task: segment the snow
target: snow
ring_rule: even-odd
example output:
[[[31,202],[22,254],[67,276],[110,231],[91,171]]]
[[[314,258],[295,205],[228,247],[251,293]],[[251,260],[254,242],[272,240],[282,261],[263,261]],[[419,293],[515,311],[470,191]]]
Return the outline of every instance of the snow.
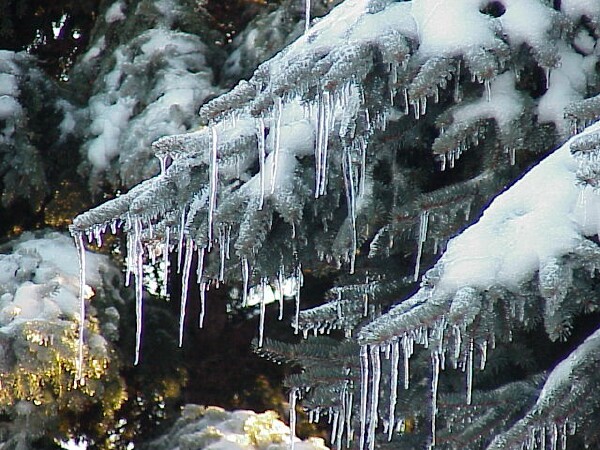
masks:
[[[479,12],[481,2],[477,0],[466,0],[458,2],[451,2],[440,0],[413,0],[411,12],[417,24],[420,45],[418,50],[423,56],[444,55],[457,55],[463,53],[468,47],[491,47],[496,38],[490,24],[491,18]]]
[[[18,101],[14,97],[6,95],[2,95],[0,98],[0,120],[12,119],[21,114],[22,108]]]
[[[512,122],[518,118],[522,111],[523,107],[523,98],[515,89],[515,80],[514,75],[510,72],[506,72],[498,76],[490,82],[490,92],[489,99],[486,93],[480,100],[460,106],[453,113],[453,118],[455,122],[470,122],[477,119],[494,118],[501,129],[505,129]]]
[[[564,46],[560,48],[561,66],[551,71],[548,89],[540,99],[537,108],[538,118],[541,123],[548,122],[553,122],[562,134],[566,135],[569,130],[569,124],[564,117],[565,108],[574,101],[583,99],[587,88],[587,80],[593,76],[598,57],[594,55],[584,57],[571,49]]]
[[[561,5],[561,9],[565,14],[573,19],[578,19],[582,16],[586,16],[589,18],[594,18],[598,19],[600,16],[600,3],[594,0],[562,0],[560,4]]]
[[[105,21],[110,24],[111,23],[117,22],[125,19],[126,17],[123,10],[125,6],[124,2],[120,0],[111,5],[106,11],[105,16]]]
[[[552,20],[553,10],[546,6],[538,0],[504,0],[502,3],[506,8],[505,12],[499,19],[502,25],[503,32],[507,34],[510,43],[514,48],[526,42],[533,47],[538,46],[548,40],[547,32],[551,29],[553,23]]]
[[[0,255],[0,290],[3,294],[0,301],[0,331],[7,332],[22,323],[37,320],[61,322],[65,317],[69,320],[78,320],[79,306],[79,266],[77,254],[71,238],[59,233],[48,233],[42,238],[33,239],[32,235],[26,234],[21,237],[14,246],[11,254]],[[110,266],[107,257],[89,253],[86,275],[88,296],[92,296],[95,289],[102,285],[102,273],[108,271]]]
[[[441,271],[441,277],[435,288],[440,294],[455,292],[463,286],[470,286],[483,290],[495,285],[515,289],[533,273],[550,260],[570,252],[585,235],[596,234],[600,226],[600,216],[596,213],[600,207],[600,198],[592,189],[584,188],[577,184],[576,173],[579,165],[568,149],[574,137],[540,163],[510,188],[495,199],[485,211],[478,222],[450,241],[446,251],[437,264]],[[582,136],[600,130],[600,122],[584,130]]]

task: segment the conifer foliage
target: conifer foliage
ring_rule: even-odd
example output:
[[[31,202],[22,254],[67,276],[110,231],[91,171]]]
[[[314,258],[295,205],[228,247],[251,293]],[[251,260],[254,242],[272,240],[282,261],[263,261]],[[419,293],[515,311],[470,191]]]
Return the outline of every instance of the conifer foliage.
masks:
[[[201,106],[196,130],[160,138],[151,145],[160,163],[160,173],[118,197],[75,218],[71,231],[77,242],[100,240],[103,233],[120,228],[127,234],[127,266],[136,283],[139,337],[141,327],[143,263],[176,254],[183,281],[181,304],[183,325],[190,272],[195,271],[201,294],[224,283],[241,285],[241,303],[258,288],[291,286],[291,308],[302,309],[301,287],[304,271],[333,274],[337,281],[320,306],[295,313],[291,323],[296,332],[333,335],[309,337],[293,345],[264,339],[264,297],[262,301],[258,349],[273,358],[296,361],[305,371],[288,378],[292,411],[299,397],[315,418],[325,413],[332,424],[332,445],[366,448],[554,448],[558,445],[599,445],[596,362],[600,356],[600,339],[593,323],[598,299],[596,275],[599,263],[598,168],[600,100],[600,4],[582,0],[435,1],[345,0],[322,19],[314,21],[296,41],[259,66],[250,78]],[[161,37],[149,37],[153,49],[161,48]],[[492,202],[492,198],[517,178],[521,179]],[[560,146],[524,176],[526,169]]]

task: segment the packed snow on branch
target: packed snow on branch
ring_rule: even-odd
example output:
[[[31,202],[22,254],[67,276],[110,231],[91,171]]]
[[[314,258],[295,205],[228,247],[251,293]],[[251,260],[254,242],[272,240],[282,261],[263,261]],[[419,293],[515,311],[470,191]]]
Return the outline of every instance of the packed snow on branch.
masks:
[[[105,315],[114,319],[104,324],[101,331],[95,319],[96,310],[89,310],[85,330],[85,340],[77,338],[82,329],[80,294],[80,271],[76,249],[68,235],[52,232],[37,235],[27,234],[3,246],[0,256],[0,379],[2,386],[0,405],[3,411],[21,418],[32,425],[24,428],[19,436],[7,435],[11,439],[28,439],[45,430],[45,424],[51,421],[59,407],[74,410],[101,401],[105,384],[115,381],[109,370],[111,356],[111,340],[118,338],[118,312],[111,306]],[[96,294],[120,300],[118,284],[119,272],[105,255],[89,254],[85,290],[86,302]],[[74,390],[76,377],[87,380]]]
[[[229,412],[217,407],[205,407],[197,405],[185,405],[182,411],[182,416],[164,436],[149,444],[149,450],[209,449],[238,450],[287,450],[291,448],[298,450],[328,450],[321,438],[310,438],[303,441],[290,434],[290,429],[278,419],[277,413],[270,411],[258,414],[248,410],[240,410]]]
[[[594,275],[600,267],[600,249],[591,239],[600,236],[600,194],[598,190],[598,156],[600,152],[600,121],[574,137],[540,163],[491,203],[477,222],[449,242],[445,252],[433,268],[426,273],[416,294],[394,307],[388,312],[362,328],[358,337],[363,345],[362,369],[375,371],[370,380],[363,379],[362,395],[379,391],[380,353],[390,346],[403,349],[406,369],[414,343],[422,344],[431,350],[433,365],[433,442],[435,442],[435,417],[438,377],[447,357],[456,366],[462,364],[467,376],[466,404],[470,404],[473,379],[474,348],[479,349],[482,369],[485,365],[488,342],[493,346],[496,339],[505,338],[486,326],[496,314],[495,310],[485,306],[484,299],[487,293],[507,302],[515,324],[534,319],[523,312],[534,304],[526,304],[528,291],[527,284],[536,274],[539,293],[546,301],[542,317],[550,338],[555,339],[562,336],[555,326],[568,327],[573,312],[571,307],[563,303],[573,282],[573,270],[582,269]],[[565,396],[564,389],[599,356],[597,332],[552,372],[533,412],[507,432],[507,436],[500,436],[495,440],[497,448],[518,448],[533,435],[564,425],[564,440],[567,433],[567,416],[573,414],[574,397],[557,402],[555,396]],[[362,400],[375,406],[362,412],[361,423],[377,423],[377,395],[371,394],[371,399]],[[577,392],[579,397],[593,390],[595,385],[583,376]],[[362,437],[373,446],[374,430],[367,430]],[[392,367],[391,378],[397,378],[398,365]],[[470,328],[476,321],[480,324],[476,332]],[[559,413],[549,414],[548,409],[559,409]]]

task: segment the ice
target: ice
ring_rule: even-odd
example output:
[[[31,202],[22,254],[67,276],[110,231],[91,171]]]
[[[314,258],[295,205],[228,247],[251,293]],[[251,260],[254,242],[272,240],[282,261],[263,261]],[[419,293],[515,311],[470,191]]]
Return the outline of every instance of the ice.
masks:
[[[290,414],[290,442],[289,449],[294,450],[295,443],[296,425],[296,405],[299,395],[299,389],[295,387],[291,389],[289,396]]]
[[[473,375],[474,353],[474,341],[472,337],[469,342],[466,365],[466,401],[467,405],[470,405],[472,401],[472,393]]]
[[[211,148],[209,170],[210,185],[209,190],[208,221],[208,236],[207,238],[209,245],[208,249],[210,250],[212,244],[213,220],[214,213],[216,206],[218,184],[218,162],[217,158],[218,142],[217,131],[214,125],[211,129]]]
[[[265,157],[266,153],[265,140],[265,125],[264,118],[261,116],[258,120],[258,126],[257,130],[258,140],[259,165],[260,187],[260,191],[259,210],[263,209],[265,190]]]
[[[307,33],[310,27],[311,7],[311,1],[309,0],[305,0],[305,33]]]
[[[168,225],[165,229],[165,236],[163,244],[162,253],[162,258],[164,265],[164,271],[163,282],[162,286],[161,295],[166,298],[168,294],[169,269],[170,261],[170,228]]]
[[[78,355],[78,358],[76,368],[76,376],[75,383],[79,382],[83,377],[84,349],[85,316],[86,314],[85,308],[86,292],[86,269],[85,246],[83,240],[83,236],[81,232],[74,235],[74,237],[78,255],[79,265],[79,286],[80,290],[79,295],[80,308],[79,315]]]
[[[182,278],[182,286],[180,304],[179,333],[179,346],[182,348],[183,342],[186,308],[189,286],[189,279],[191,270],[192,258],[194,251],[192,239],[187,238],[185,246],[185,254]]]
[[[395,412],[397,400],[398,379],[400,346],[398,340],[393,340],[392,344],[391,376],[390,374],[390,402],[388,422],[389,422],[388,437],[388,441],[391,441],[395,424]]]
[[[249,265],[247,257],[242,257],[241,261],[242,281],[242,306],[247,306],[248,301],[249,277]]]
[[[261,281],[260,309],[259,322],[259,332],[258,347],[261,348],[263,344],[264,332],[265,311],[265,307],[267,302],[266,297],[267,293],[267,289],[271,289],[269,288],[267,279],[263,278]]]
[[[354,172],[350,153],[346,148],[345,152],[344,165],[344,176],[348,213],[350,219],[352,236],[352,242],[350,252],[350,266],[349,270],[350,274],[353,274],[355,269],[355,264],[357,245],[356,213],[356,191],[354,177]]]
[[[432,358],[432,379],[431,384],[432,388],[431,419],[431,430],[432,436],[431,441],[430,448],[435,447],[436,443],[436,418],[438,409],[437,404],[438,389],[440,370],[440,356],[437,352],[433,352],[431,356]]]
[[[361,370],[361,383],[360,418],[360,450],[364,450],[367,434],[367,426],[369,418],[368,413],[369,385],[369,359],[368,346],[361,346],[360,354]]]
[[[371,346],[370,351],[370,356],[372,368],[372,378],[371,401],[371,409],[369,415],[368,449],[373,450],[375,446],[376,429],[378,424],[378,404],[380,392],[381,365],[380,356],[380,350],[379,346]]]

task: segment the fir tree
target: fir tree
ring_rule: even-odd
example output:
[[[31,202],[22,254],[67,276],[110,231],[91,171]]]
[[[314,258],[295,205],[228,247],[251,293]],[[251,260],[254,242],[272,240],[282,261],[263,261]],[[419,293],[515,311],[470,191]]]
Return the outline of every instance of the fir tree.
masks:
[[[160,173],[118,197],[75,218],[71,231],[77,240],[96,238],[112,225],[126,232],[128,270],[136,277],[138,313],[142,314],[142,262],[157,255],[178,254],[178,269],[184,274],[181,305],[183,324],[189,278],[195,263],[200,296],[224,283],[241,285],[240,301],[246,302],[252,287],[282,291],[286,280],[294,286],[292,309],[301,307],[303,272],[323,274],[336,280],[320,306],[296,313],[291,322],[296,332],[333,335],[311,337],[294,344],[264,341],[262,319],[257,346],[271,358],[297,362],[305,370],[288,378],[292,411],[299,396],[314,415],[327,414],[333,426],[332,443],[338,446],[406,448],[555,448],[558,442],[574,446],[599,444],[596,364],[599,359],[596,272],[598,265],[597,164],[600,136],[597,125],[582,131],[600,117],[598,65],[600,26],[600,5],[585,1],[428,1],[348,0],[314,23],[296,41],[257,68],[251,77],[201,107],[197,131],[160,138],[151,146],[160,162]],[[522,173],[546,156],[527,176]],[[506,186],[522,179],[492,201]]]

